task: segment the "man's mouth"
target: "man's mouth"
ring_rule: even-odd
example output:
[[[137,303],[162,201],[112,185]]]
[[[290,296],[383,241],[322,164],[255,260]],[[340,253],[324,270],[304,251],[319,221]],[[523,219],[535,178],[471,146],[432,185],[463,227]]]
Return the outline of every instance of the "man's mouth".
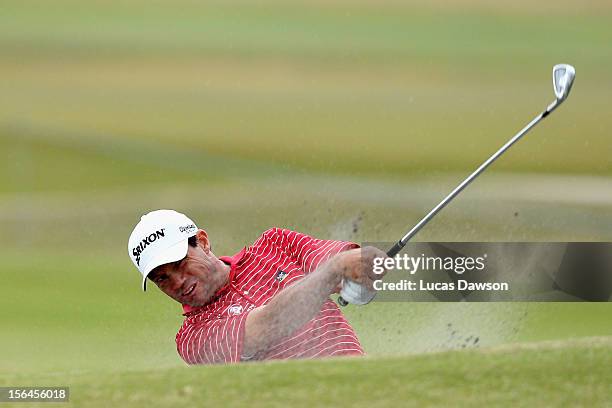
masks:
[[[182,296],[186,297],[193,293],[194,290],[197,285],[197,283],[193,283],[185,292],[183,292]]]

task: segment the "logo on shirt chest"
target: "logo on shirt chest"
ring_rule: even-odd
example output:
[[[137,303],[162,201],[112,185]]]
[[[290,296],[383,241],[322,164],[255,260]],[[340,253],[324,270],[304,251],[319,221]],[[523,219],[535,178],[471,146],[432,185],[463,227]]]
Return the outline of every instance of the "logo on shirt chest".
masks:
[[[280,271],[280,268],[275,276],[275,280],[279,282],[282,282],[289,273],[281,270]]]
[[[227,311],[230,316],[234,316],[242,314],[243,310],[243,306],[238,304],[235,304],[228,307]]]

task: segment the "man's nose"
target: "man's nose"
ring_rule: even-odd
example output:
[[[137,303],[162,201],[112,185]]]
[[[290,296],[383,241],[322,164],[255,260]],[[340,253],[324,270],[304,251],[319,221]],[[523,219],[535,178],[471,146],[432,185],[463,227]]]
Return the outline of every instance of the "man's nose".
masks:
[[[174,275],[171,279],[171,287],[173,291],[177,291],[181,289],[184,283],[185,279],[184,277]]]

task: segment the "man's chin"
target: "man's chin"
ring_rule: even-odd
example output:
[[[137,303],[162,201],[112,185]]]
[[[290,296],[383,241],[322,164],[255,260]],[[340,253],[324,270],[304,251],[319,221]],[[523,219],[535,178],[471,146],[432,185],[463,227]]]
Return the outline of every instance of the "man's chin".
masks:
[[[192,299],[186,300],[180,303],[193,307],[200,307],[204,306],[209,302],[210,298],[206,299],[198,298],[200,299]]]
[[[186,301],[184,302],[180,302],[184,305],[186,305],[192,307],[199,307],[204,306],[204,303],[202,302],[190,301]]]

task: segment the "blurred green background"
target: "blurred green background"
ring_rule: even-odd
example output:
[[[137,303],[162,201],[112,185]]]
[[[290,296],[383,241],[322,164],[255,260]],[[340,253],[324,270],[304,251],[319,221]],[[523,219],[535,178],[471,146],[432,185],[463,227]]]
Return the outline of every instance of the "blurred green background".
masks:
[[[551,66],[562,61],[575,65],[578,77],[569,100],[498,162],[420,234],[418,240],[463,241],[612,241],[612,150],[610,100],[612,93],[612,3],[606,1],[487,2],[482,0],[438,1],[165,1],[3,1],[0,5],[0,320],[0,378],[3,383],[31,383],[32,373],[80,373],[182,366],[174,348],[174,335],[181,322],[180,307],[154,289],[141,294],[138,275],[126,255],[127,237],[142,213],[162,207],[184,211],[209,232],[217,255],[235,253],[270,226],[291,228],[324,238],[376,241],[395,241],[459,181],[553,100]],[[460,348],[464,337],[479,334],[483,346],[518,341],[612,334],[609,304],[376,304],[345,310],[370,354],[377,355]],[[460,340],[447,334],[447,323],[458,326]]]

